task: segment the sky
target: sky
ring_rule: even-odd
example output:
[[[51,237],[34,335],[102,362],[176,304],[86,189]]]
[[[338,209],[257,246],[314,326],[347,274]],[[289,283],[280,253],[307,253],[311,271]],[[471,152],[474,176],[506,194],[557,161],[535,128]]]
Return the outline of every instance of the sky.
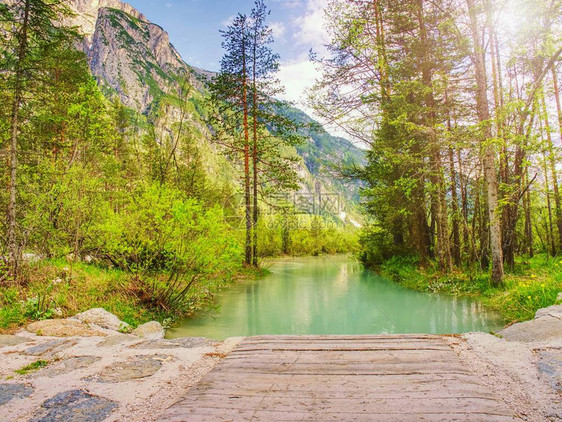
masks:
[[[188,64],[208,70],[219,70],[221,58],[224,52],[221,46],[222,39],[219,30],[224,28],[238,13],[249,14],[254,4],[252,0],[129,0],[126,1],[142,13],[152,22],[161,26],[170,34],[170,40]],[[327,40],[324,28],[324,8],[329,0],[264,0],[271,13],[267,22],[274,34],[275,42],[272,47],[280,56],[281,67],[278,75],[286,89],[283,99],[297,102],[299,107],[312,114],[310,109],[305,106],[303,93],[305,89],[311,86],[317,76],[316,65],[309,61],[308,56],[311,49],[317,52],[322,52]]]

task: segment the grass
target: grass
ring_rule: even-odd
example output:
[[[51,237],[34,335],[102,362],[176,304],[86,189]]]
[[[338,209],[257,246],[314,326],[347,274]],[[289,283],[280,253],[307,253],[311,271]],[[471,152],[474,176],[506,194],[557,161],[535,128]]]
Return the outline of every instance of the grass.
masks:
[[[506,272],[504,285],[500,287],[491,286],[489,275],[481,271],[467,271],[463,272],[458,270],[448,274],[442,274],[433,266],[421,270],[414,258],[394,258],[386,262],[380,269],[381,274],[406,287],[420,291],[448,293],[475,297],[488,307],[499,312],[506,322],[525,321],[533,318],[537,310],[555,304],[558,293],[562,291],[562,259],[550,257],[546,255],[538,255],[532,258],[518,258],[514,271]]]
[[[175,319],[182,316],[149,305],[139,292],[131,275],[123,271],[80,262],[70,262],[65,259],[38,262],[26,267],[22,283],[16,286],[0,286],[0,333],[11,333],[33,321],[54,318],[66,318],[89,309],[101,307],[112,313],[133,327],[155,319],[168,327]],[[262,276],[267,270],[243,269],[235,276],[234,281],[243,280]],[[196,294],[190,309],[186,311],[186,315],[193,311],[212,298],[212,294],[201,295]],[[226,286],[228,282],[217,283],[217,288]]]
[[[170,317],[165,312],[149,309],[129,290],[130,277],[125,272],[113,269],[109,269],[83,263],[70,263],[65,260],[39,262],[26,269],[23,285],[18,286],[0,286],[0,332],[11,332],[30,321],[61,317],[68,317],[92,308],[102,307],[134,327],[151,320],[162,321]]]
[[[49,363],[50,362],[42,360],[38,360],[18,370],[13,371],[20,375],[25,375],[31,372],[33,372],[37,371],[42,368],[46,367]]]

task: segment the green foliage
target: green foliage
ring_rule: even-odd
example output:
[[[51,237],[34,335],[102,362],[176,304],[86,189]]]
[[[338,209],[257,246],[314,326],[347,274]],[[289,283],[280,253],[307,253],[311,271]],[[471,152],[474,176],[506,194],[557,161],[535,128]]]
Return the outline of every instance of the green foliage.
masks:
[[[155,185],[141,186],[137,191],[131,193],[131,202],[116,213],[109,210],[110,215],[98,231],[103,242],[96,246],[100,256],[115,266],[132,274],[137,290],[149,304],[170,311],[187,312],[192,304],[213,293],[214,285],[219,285],[232,277],[239,268],[241,250],[223,219],[222,210],[217,206],[206,209],[194,199],[187,198],[180,191]]]
[[[48,366],[49,362],[44,360],[38,360],[18,370],[13,371],[20,375],[27,375],[28,373],[35,372],[47,366]]]
[[[386,261],[380,268],[381,274],[409,288],[429,292],[437,292],[466,295],[478,297],[484,304],[500,312],[507,322],[531,320],[538,309],[553,305],[559,292],[562,291],[562,263],[543,255],[539,255],[527,261],[519,259],[514,272],[506,275],[504,286],[500,287],[493,287],[490,281],[490,276],[484,271],[471,271],[471,273],[455,272],[445,275],[439,272],[436,265],[421,269],[417,258],[405,256],[396,256]]]
[[[339,222],[329,217],[292,214],[265,215],[259,222],[259,229],[263,236],[263,243],[260,248],[260,256],[271,257],[282,255],[302,256],[307,255],[316,256],[322,254],[338,254],[354,252],[358,251],[358,229],[350,225]]]

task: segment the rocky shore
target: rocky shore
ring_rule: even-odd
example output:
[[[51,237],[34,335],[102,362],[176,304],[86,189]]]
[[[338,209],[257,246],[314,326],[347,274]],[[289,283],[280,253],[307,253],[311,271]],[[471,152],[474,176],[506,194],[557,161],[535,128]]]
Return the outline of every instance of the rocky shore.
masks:
[[[69,319],[38,321],[15,335],[0,336],[0,421],[68,421],[72,422],[119,421],[151,421],[187,393],[188,389],[195,383],[239,342],[236,338],[220,343],[201,338],[164,339],[164,329],[156,322],[148,323],[127,334],[129,327],[112,314],[100,309],[94,309]]]
[[[39,321],[14,335],[0,336],[0,419],[8,421],[54,421],[87,422],[110,421],[154,421],[170,406],[185,396],[193,385],[240,342],[241,338],[232,338],[220,343],[203,338],[164,339],[164,329],[155,321],[133,330],[115,316],[101,309],[93,309],[69,319]],[[497,334],[471,333],[459,337],[457,351],[467,366],[483,377],[498,395],[525,420],[535,421],[562,420],[562,304],[538,311],[535,320],[510,326]]]

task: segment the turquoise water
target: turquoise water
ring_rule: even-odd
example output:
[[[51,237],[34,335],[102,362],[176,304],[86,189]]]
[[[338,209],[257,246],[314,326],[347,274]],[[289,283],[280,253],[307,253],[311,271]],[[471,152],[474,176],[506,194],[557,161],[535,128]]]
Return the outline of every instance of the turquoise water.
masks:
[[[397,285],[369,270],[349,257],[341,256],[293,258],[275,260],[269,263],[270,274],[259,280],[246,282],[224,290],[209,309],[181,322],[179,326],[168,331],[167,338],[202,336],[219,340],[234,336],[245,336],[269,334],[364,334],[419,333],[442,334],[497,330],[502,327],[503,322],[499,316],[483,307],[479,302],[470,299],[444,295],[416,292]]]

